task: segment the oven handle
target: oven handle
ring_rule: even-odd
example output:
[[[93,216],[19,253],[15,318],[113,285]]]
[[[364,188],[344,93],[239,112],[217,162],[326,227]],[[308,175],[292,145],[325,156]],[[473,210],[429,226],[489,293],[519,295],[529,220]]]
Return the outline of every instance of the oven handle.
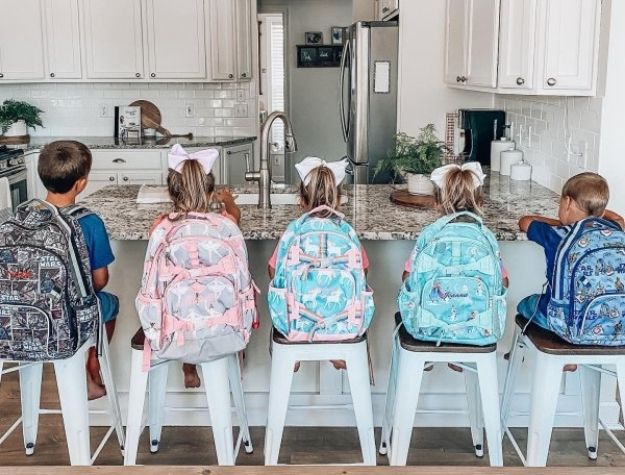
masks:
[[[17,172],[18,173],[13,173],[9,175],[5,175],[5,176],[8,180],[10,185],[13,185],[22,181],[28,180],[27,179],[27,170],[24,168]]]

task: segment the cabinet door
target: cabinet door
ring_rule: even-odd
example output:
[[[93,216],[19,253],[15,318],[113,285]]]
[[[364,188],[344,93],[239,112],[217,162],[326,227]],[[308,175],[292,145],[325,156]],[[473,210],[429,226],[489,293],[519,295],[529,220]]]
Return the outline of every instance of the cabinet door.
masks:
[[[499,22],[500,0],[471,0],[469,14],[469,34],[467,78],[466,84],[472,86],[495,88],[497,84],[497,76],[499,29]]]
[[[206,61],[204,27],[204,5],[203,0],[179,0],[175,2],[168,0],[147,0],[147,10],[146,14],[149,51],[149,78],[172,79],[200,79],[206,77]]]
[[[468,32],[468,26],[469,0],[447,0],[446,42],[445,75],[445,81],[449,84],[459,85],[463,84],[463,78],[467,76]]]
[[[237,33],[236,37],[237,43],[236,47],[237,65],[237,74],[239,79],[250,79],[252,76],[252,48],[251,7],[250,0],[236,0],[236,25],[235,30]]]
[[[116,171],[103,171],[99,172],[91,172],[88,177],[88,181],[87,186],[81,195],[81,199],[107,186],[112,185],[117,185],[118,181],[118,177]]]
[[[31,80],[44,78],[44,61],[42,0],[2,0],[0,7],[0,80]]]
[[[394,16],[399,8],[399,0],[381,0],[378,4],[378,17],[381,21]]]
[[[543,46],[545,55],[544,74],[542,87],[546,90],[590,90],[594,88],[595,84],[598,53],[599,31],[601,4],[600,0],[548,0],[546,4],[546,27]]]
[[[235,79],[236,59],[235,24],[234,18],[235,12],[235,0],[208,0],[208,6],[209,50],[211,78],[219,81]]]
[[[141,0],[84,0],[83,7],[83,15],[87,72],[87,77],[91,79],[140,79],[144,77],[143,34],[142,21]]]
[[[122,172],[118,174],[118,184],[121,185],[142,185],[142,184],[159,185],[163,184],[162,179],[162,171],[148,172],[138,172]]]
[[[501,0],[500,48],[499,53],[499,86],[503,88],[530,89],[534,88],[534,64],[536,41],[537,11],[537,0]]]
[[[224,181],[227,184],[231,186],[241,186],[246,184],[245,175],[247,168],[247,163],[249,163],[251,168],[253,165],[253,145],[251,144],[241,146],[224,148],[223,151],[223,159]]]
[[[78,0],[45,0],[45,7],[44,14],[46,30],[47,77],[51,79],[77,79],[82,77],[81,67]]]

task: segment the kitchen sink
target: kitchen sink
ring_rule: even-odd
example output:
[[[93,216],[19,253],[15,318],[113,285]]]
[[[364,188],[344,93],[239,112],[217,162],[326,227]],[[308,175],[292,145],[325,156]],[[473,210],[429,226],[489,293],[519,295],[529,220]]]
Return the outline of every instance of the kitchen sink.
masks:
[[[297,205],[299,202],[299,194],[291,193],[278,193],[274,194],[271,194],[271,201],[272,205]],[[244,194],[238,194],[235,200],[238,205],[258,205],[259,195],[255,193],[251,194],[246,193]]]

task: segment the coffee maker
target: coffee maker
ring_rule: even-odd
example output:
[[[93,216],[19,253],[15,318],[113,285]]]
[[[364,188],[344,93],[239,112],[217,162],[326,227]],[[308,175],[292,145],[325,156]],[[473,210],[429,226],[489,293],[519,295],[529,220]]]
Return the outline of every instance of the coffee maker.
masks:
[[[506,120],[506,116],[505,111],[489,109],[460,109],[458,112],[458,126],[460,130],[460,136],[464,141],[460,149],[460,156],[463,161],[477,161],[484,165],[490,165],[491,161],[490,153],[491,149],[491,141],[500,139],[504,135]]]

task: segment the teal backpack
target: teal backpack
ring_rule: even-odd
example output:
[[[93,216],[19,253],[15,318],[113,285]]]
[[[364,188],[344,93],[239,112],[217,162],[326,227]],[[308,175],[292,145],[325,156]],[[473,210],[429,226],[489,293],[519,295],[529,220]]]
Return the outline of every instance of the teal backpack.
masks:
[[[279,242],[275,274],[268,291],[268,304],[274,327],[290,341],[305,342],[326,342],[350,340],[362,335],[370,325],[374,312],[373,294],[366,281],[360,243],[355,231],[344,219],[343,215],[328,207],[320,207],[304,215],[290,224]],[[329,211],[334,215],[327,218],[317,217],[320,211]]]
[[[506,290],[502,284],[502,273],[498,246],[495,236],[483,224],[479,217],[471,213],[465,212],[446,216],[425,228],[419,237],[411,257],[412,271],[403,284],[398,297],[398,302],[403,324],[407,330],[414,338],[425,341],[483,346],[497,342],[504,333],[506,318]]]

